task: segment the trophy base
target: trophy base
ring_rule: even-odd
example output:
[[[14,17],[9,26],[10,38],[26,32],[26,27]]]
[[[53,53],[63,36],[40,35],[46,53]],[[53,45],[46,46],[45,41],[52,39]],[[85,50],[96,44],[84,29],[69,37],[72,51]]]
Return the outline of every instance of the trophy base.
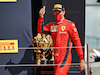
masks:
[[[47,61],[47,64],[53,64],[55,62],[53,61]]]
[[[41,60],[41,64],[47,64],[47,60]]]
[[[54,62],[55,61],[45,60],[41,60],[41,64],[53,64]]]

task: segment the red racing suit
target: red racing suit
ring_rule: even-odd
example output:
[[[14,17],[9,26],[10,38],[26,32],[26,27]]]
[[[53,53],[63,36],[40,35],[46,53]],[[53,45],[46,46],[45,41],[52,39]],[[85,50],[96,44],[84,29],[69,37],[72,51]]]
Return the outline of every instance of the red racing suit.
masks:
[[[39,17],[38,20],[38,24],[37,29],[38,33],[45,34],[43,33],[50,32],[51,36],[53,40],[53,47],[71,47],[69,48],[60,48],[54,49],[55,58],[54,63],[55,64],[61,64],[63,65],[58,65],[54,67],[55,73],[55,75],[67,75],[68,70],[69,71],[72,58],[71,54],[71,50],[72,42],[73,42],[75,46],[79,46],[82,47],[81,44],[79,36],[76,28],[75,23],[65,19],[65,18],[60,22],[51,23],[51,21],[49,24],[45,25],[43,25],[44,23],[44,21],[42,17]],[[78,55],[80,60],[83,59],[83,52],[82,48],[76,48],[77,52]],[[66,65],[67,64],[69,65]]]

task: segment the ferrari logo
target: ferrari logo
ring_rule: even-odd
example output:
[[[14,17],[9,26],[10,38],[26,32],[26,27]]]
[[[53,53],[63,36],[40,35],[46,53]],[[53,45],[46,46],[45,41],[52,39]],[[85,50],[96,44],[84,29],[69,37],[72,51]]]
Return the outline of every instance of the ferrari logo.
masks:
[[[66,27],[64,25],[63,27],[62,25],[61,30],[64,31]]]

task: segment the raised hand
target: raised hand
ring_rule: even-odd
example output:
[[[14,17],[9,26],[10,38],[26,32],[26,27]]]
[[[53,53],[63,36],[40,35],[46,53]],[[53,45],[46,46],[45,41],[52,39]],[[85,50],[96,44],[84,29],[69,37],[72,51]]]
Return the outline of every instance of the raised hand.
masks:
[[[44,17],[45,11],[45,6],[42,6],[44,7],[40,9],[39,14],[40,17]]]

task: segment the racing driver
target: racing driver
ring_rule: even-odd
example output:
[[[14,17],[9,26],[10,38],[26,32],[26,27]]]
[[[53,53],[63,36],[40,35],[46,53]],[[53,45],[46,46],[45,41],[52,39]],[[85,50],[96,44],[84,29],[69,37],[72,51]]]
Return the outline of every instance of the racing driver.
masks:
[[[68,70],[69,71],[71,63],[72,58],[71,53],[71,51],[72,41],[73,43],[76,47],[78,46],[79,48],[76,48],[78,56],[79,56],[79,60],[80,60],[79,62],[81,63],[79,67],[81,72],[83,69],[84,71],[84,66],[85,68],[84,63],[83,52],[81,42],[79,37],[78,32],[76,28],[75,23],[69,20],[65,19],[64,14],[65,16],[65,7],[64,9],[62,4],[55,4],[53,10],[52,9],[56,22],[52,23],[53,22],[48,23],[50,24],[44,25],[44,18],[45,10],[45,6],[42,6],[44,7],[40,9],[39,13],[38,24],[37,29],[38,33],[41,33],[42,34],[50,32],[51,35],[53,40],[53,47],[63,47],[61,48],[54,49],[55,57],[54,55],[55,61],[54,59],[54,64],[59,64],[61,65],[54,66],[55,74],[56,75],[67,75]],[[68,47],[70,48],[67,48]]]

